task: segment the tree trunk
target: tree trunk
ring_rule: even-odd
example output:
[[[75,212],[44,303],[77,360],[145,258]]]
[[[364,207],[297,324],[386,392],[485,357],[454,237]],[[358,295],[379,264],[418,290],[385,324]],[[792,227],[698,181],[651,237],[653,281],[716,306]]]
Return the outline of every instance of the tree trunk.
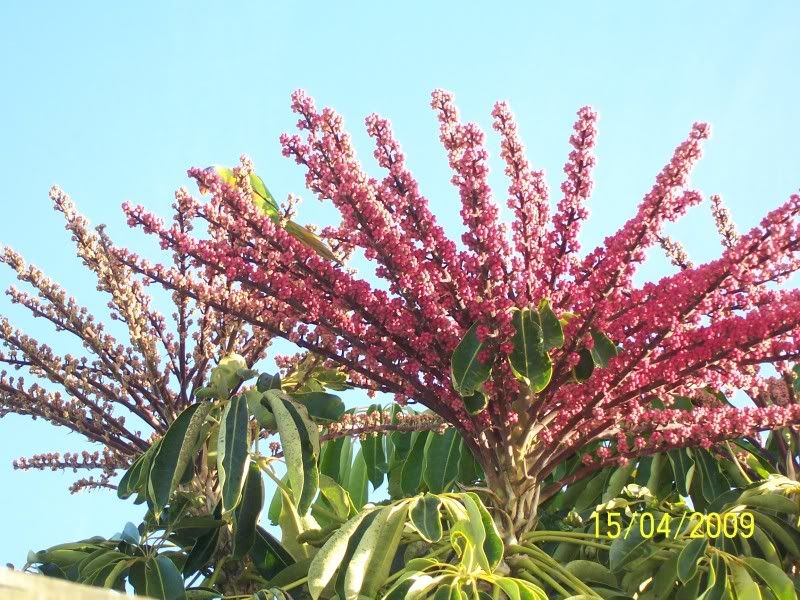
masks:
[[[518,456],[514,456],[516,450],[501,447],[482,452],[477,458],[485,470],[489,506],[494,515],[495,521],[507,544],[516,543],[521,535],[535,527],[538,516],[538,507],[541,490],[541,482],[527,473],[525,467],[525,461]]]

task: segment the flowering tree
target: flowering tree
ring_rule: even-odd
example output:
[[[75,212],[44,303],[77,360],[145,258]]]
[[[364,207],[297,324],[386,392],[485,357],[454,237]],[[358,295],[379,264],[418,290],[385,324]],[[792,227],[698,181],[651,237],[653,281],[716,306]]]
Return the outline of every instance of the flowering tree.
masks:
[[[578,111],[561,197],[552,216],[543,175],[529,166],[509,106],[499,102],[493,109],[514,220],[508,232],[488,186],[488,156],[479,127],[461,123],[451,95],[437,90],[431,99],[460,199],[464,231],[460,245],[447,237],[427,205],[386,120],[374,114],[365,120],[384,178],[371,178],[362,170],[340,117],[298,91],[291,100],[302,135],[282,135],[283,153],[305,168],[308,189],[338,207],[342,222],[318,231],[294,223],[294,198],[281,208],[245,156],[238,167],[189,170],[208,202],[179,190],[175,221],[168,224],[141,207],[124,206],[130,224],[158,236],[162,248],[174,252],[175,264],[154,264],[88,231],[59,192],[53,196],[79,242],[79,251],[114,300],[137,348],[161,342],[177,372],[180,391],[164,403],[155,351],[132,363],[154,390],[140,405],[129,374],[102,371],[113,344],[92,345],[98,328],[74,325],[88,320],[10,250],[4,260],[49,298],[48,310],[27,296],[13,296],[63,329],[76,330],[100,362],[59,361],[7,325],[8,362],[45,375],[77,398],[68,407],[85,406],[86,385],[102,392],[99,397],[141,411],[156,434],[123,450],[124,430],[106,438],[77,418],[77,429],[123,457],[105,469],[104,486],[114,466],[131,465],[116,485],[118,496],[148,503],[144,521],[119,536],[56,546],[28,557],[45,574],[162,598],[510,598],[794,598],[800,559],[797,377],[789,366],[798,358],[798,291],[779,287],[797,269],[799,196],[793,196],[748,233],[739,236],[718,195],[709,199],[723,246],[723,257],[697,267],[662,229],[703,198],[687,184],[709,126],[695,123],[631,218],[601,246],[581,256],[578,238],[591,188],[597,115],[587,107]],[[217,365],[210,369],[206,352],[177,351],[158,317],[149,317],[139,288],[124,286],[133,272],[170,290],[179,308],[189,303],[215,319]],[[41,392],[3,379],[7,409],[57,420]],[[660,244],[678,270],[659,281],[636,286],[633,278],[648,248]],[[728,517],[748,535],[694,537],[690,509]],[[282,375],[258,374],[255,365],[273,336],[292,341],[303,354],[278,360]],[[351,388],[394,395],[394,404],[347,411],[335,392]],[[265,503],[264,475],[276,485],[267,516],[281,531],[280,541],[258,524]],[[358,252],[375,267],[369,282],[346,264]],[[754,406],[735,409],[726,398],[733,389],[748,393]],[[386,480],[388,499],[370,498],[368,482],[376,492]],[[104,393],[95,372],[120,383]],[[780,376],[762,379],[758,368],[773,364]]]
[[[676,395],[705,398],[704,390],[762,389],[757,367],[768,362],[782,369],[798,355],[799,292],[774,287],[797,269],[799,196],[793,195],[748,233],[738,236],[717,196],[712,203],[724,245],[722,258],[693,267],[661,230],[703,199],[687,182],[710,128],[698,122],[676,150],[633,216],[601,246],[579,257],[578,232],[587,215],[597,117],[588,107],[578,111],[560,202],[549,219],[547,185],[526,159],[513,116],[504,102],[496,105],[492,113],[509,179],[508,204],[515,214],[510,237],[490,193],[484,135],[476,125],[461,123],[451,94],[437,90],[431,99],[461,202],[463,248],[446,237],[419,190],[387,120],[373,114],[365,120],[384,179],[371,178],[362,170],[340,116],[330,109],[318,110],[303,92],[294,93],[292,105],[304,135],[283,135],[283,152],[305,168],[307,186],[322,199],[332,201],[342,214],[342,223],[324,230],[321,237],[336,249],[338,261],[323,257],[282,230],[266,206],[253,203],[246,176],[229,186],[213,169],[189,171],[211,198],[206,205],[186,199],[187,214],[206,220],[217,234],[202,240],[164,223],[140,207],[125,206],[130,224],[141,226],[212,273],[223,274],[238,287],[221,290],[170,267],[152,265],[124,252],[119,260],[148,277],[343,366],[359,388],[394,393],[398,403],[419,402],[459,429],[517,527],[527,527],[537,503],[563,486],[560,481],[541,491],[541,482],[566,458],[579,453],[585,465],[571,480],[609,464],[623,463],[630,457],[686,446],[709,448],[721,441],[798,422],[796,405],[738,408],[703,400],[690,411],[671,408]],[[682,268],[659,282],[636,286],[632,279],[648,248],[661,241]],[[375,275],[387,281],[387,289],[376,287],[339,264],[357,249],[376,264]]]

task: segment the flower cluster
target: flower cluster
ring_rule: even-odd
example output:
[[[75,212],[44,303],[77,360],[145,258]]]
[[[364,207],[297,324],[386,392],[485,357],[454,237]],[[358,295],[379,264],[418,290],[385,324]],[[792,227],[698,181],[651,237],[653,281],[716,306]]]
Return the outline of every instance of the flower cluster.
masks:
[[[441,434],[449,428],[450,424],[434,413],[418,413],[411,411],[395,411],[388,409],[378,409],[365,412],[349,413],[344,414],[339,420],[320,427],[320,441],[325,442],[345,437],[357,438],[362,441],[368,438],[386,434],[390,432],[408,432],[431,431]],[[268,446],[272,457],[283,457],[283,451],[280,443],[276,441],[271,441]],[[273,432],[262,430],[262,437],[269,437]]]
[[[367,436],[390,431],[436,431],[440,433],[448,428],[449,424],[433,413],[395,412],[388,410],[376,410],[370,412],[346,414],[338,421],[327,426],[322,438],[329,439],[346,436],[357,436],[363,439]]]
[[[27,458],[23,457],[13,461],[13,468],[21,470],[71,470],[76,473],[80,470],[102,471],[98,480],[93,477],[79,479],[70,487],[70,491],[74,493],[83,489],[99,488],[103,487],[115,488],[110,482],[117,469],[125,469],[129,462],[129,458],[105,446],[102,451],[74,453],[67,452],[62,455],[58,453],[50,453],[38,454]]]
[[[678,242],[665,235],[658,238],[661,246],[672,264],[682,269],[691,268],[694,266],[688,255],[682,245]]]
[[[82,479],[71,488],[107,487],[114,470],[127,467],[136,456],[149,447],[153,435],[162,435],[181,410],[194,401],[194,391],[202,387],[209,370],[221,356],[236,350],[252,363],[263,355],[271,338],[262,330],[253,330],[235,317],[198,304],[181,292],[173,293],[173,326],[153,308],[142,279],[115,258],[115,247],[102,226],[92,229],[63,191],[54,186],[50,194],[55,209],[62,213],[81,260],[97,279],[97,289],[109,298],[110,318],[124,324],[128,339],[120,340],[106,330],[102,322],[35,266],[27,264],[20,254],[8,246],[1,251],[0,258],[32,292],[11,286],[6,293],[13,302],[24,307],[35,317],[49,321],[62,336],[78,342],[84,351],[81,355],[62,354],[11,325],[7,318],[0,316],[0,361],[13,371],[27,371],[32,381],[4,370],[0,373],[0,417],[12,413],[28,415],[69,429],[104,447],[102,453],[84,454],[79,462],[77,453],[49,453],[15,461],[19,469],[65,469],[100,470],[100,479]],[[174,226],[187,234],[191,229],[191,221],[185,217],[189,195],[182,189],[176,194]],[[176,251],[173,264],[178,272],[188,274],[194,270],[185,254]],[[200,275],[208,285],[224,285],[221,278],[205,273]]]
[[[462,430],[489,477],[522,448],[528,476],[545,477],[562,459],[599,440],[609,440],[602,454],[691,445],[707,447],[724,439],[797,422],[800,416],[794,406],[761,406],[740,410],[704,402],[693,411],[671,410],[674,395],[694,396],[702,389],[759,391],[758,365],[772,363],[781,371],[800,354],[800,292],[777,286],[800,267],[799,195],[793,195],[750,231],[739,236],[718,197],[712,197],[712,209],[724,245],[721,258],[693,266],[679,245],[665,236],[664,226],[704,199],[688,182],[711,128],[697,122],[658,175],[632,218],[596,248],[581,256],[577,232],[587,217],[597,129],[597,113],[582,107],[574,127],[561,198],[551,213],[542,173],[531,168],[508,104],[498,102],[492,113],[509,184],[507,201],[515,219],[507,231],[488,184],[488,154],[480,127],[461,121],[452,95],[439,89],[431,96],[442,141],[458,192],[464,231],[460,245],[447,237],[429,208],[386,119],[371,114],[365,122],[383,178],[370,177],[361,166],[341,117],[329,108],[319,110],[303,91],[291,97],[300,133],[281,136],[283,153],[305,169],[307,186],[320,200],[332,202],[342,221],[322,230],[321,237],[336,250],[335,261],[289,234],[253,202],[246,180],[252,165],[245,159],[237,170],[237,185],[228,185],[214,170],[192,169],[189,173],[212,197],[206,204],[187,199],[185,217],[202,220],[209,234],[201,237],[163,222],[140,206],[124,206],[130,223],[158,236],[162,246],[175,249],[207,274],[225,276],[230,285],[218,286],[171,266],[153,265],[129,252],[117,251],[117,260],[154,281],[342,366],[358,388],[393,393],[399,402],[419,402]],[[538,394],[521,384],[505,357],[513,351],[512,309],[536,306],[547,298],[555,314],[565,316],[565,343],[549,353],[553,364],[551,382]],[[491,362],[491,376],[481,387],[489,400],[486,409],[472,415],[451,385],[450,355],[474,323],[484,347],[477,359]],[[582,351],[591,348],[596,331],[602,331],[619,349],[618,355],[584,382],[571,376]],[[658,281],[637,285],[633,279],[650,246],[661,244],[680,270]],[[381,285],[360,277],[343,263],[357,249],[373,263]],[[656,397],[667,410],[651,410]]]

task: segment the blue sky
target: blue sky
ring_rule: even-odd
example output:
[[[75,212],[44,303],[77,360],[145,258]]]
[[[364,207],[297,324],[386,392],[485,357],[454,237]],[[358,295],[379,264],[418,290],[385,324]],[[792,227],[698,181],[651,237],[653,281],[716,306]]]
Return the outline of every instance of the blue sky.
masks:
[[[67,3],[42,1],[0,3],[0,178],[0,243],[13,246],[99,312],[104,303],[76,259],[58,216],[50,210],[46,192],[54,182],[66,189],[93,223],[106,223],[117,242],[154,254],[152,241],[126,228],[119,207],[126,198],[165,214],[190,165],[233,164],[242,152],[249,154],[276,197],[292,192],[302,195],[301,220],[322,223],[331,212],[304,192],[302,170],[279,154],[278,135],[294,126],[288,95],[298,87],[343,113],[366,164],[373,167],[362,119],[373,110],[389,117],[434,210],[454,235],[459,233],[457,201],[428,101],[437,86],[455,91],[463,116],[488,128],[493,101],[507,98],[516,112],[532,163],[547,171],[555,199],[575,110],[588,103],[600,111],[597,176],[589,223],[580,239],[591,248],[630,216],[656,174],[696,119],[710,121],[714,132],[692,182],[705,193],[722,193],[742,230],[752,225],[800,186],[799,55],[800,6],[795,2],[606,2],[536,3],[420,2],[278,3],[256,2]],[[79,438],[38,422],[10,415],[0,421],[0,506],[3,510],[0,562],[23,563],[26,551],[95,534],[109,535],[140,515],[138,509],[100,491],[71,497],[66,490],[74,475],[13,471],[12,458],[39,452],[81,449]],[[716,256],[719,247],[706,203],[670,229],[697,261]],[[41,340],[58,342],[49,328],[31,320],[2,297],[0,311]],[[489,134],[495,189],[503,200],[505,186],[495,137]],[[643,276],[658,277],[670,268],[656,251]],[[11,284],[11,274],[3,271],[0,284]]]

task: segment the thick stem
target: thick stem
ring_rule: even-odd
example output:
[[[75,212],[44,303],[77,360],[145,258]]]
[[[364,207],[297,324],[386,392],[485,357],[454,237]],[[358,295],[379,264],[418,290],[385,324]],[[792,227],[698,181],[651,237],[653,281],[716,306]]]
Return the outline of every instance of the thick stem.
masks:
[[[516,543],[520,536],[534,528],[537,521],[537,514],[541,493],[541,483],[538,479],[527,474],[525,462],[518,449],[510,444],[501,444],[488,451],[476,453],[475,459],[482,465],[485,474],[487,488],[491,493],[488,497],[489,506],[494,514],[496,524],[506,543]]]

